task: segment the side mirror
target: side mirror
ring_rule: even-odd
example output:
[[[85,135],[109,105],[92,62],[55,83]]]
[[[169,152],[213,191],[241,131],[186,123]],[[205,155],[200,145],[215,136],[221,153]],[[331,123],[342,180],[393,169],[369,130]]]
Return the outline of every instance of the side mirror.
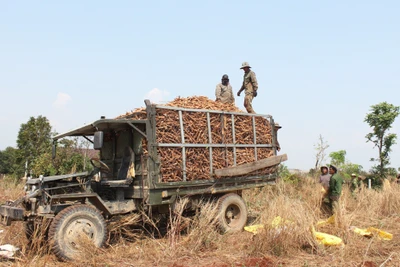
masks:
[[[94,139],[93,146],[95,150],[97,150],[101,149],[103,145],[104,133],[101,131],[96,131],[94,134]]]
[[[52,145],[52,159],[54,160],[56,157],[56,146],[57,144],[55,140]]]

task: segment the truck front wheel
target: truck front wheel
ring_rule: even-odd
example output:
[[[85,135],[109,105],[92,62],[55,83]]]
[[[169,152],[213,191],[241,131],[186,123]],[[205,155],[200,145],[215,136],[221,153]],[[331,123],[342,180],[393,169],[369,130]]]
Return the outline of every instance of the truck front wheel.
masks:
[[[51,243],[51,247],[57,257],[63,260],[73,260],[82,250],[80,246],[85,239],[92,243],[97,247],[101,247],[105,242],[107,235],[106,223],[100,212],[92,206],[84,205],[75,205],[66,208],[56,215],[50,226],[49,233],[49,239]]]
[[[245,203],[243,199],[238,195],[233,193],[229,193],[221,197],[218,202],[218,220],[220,229],[224,232],[233,232],[242,230],[246,224],[247,220],[247,208]]]

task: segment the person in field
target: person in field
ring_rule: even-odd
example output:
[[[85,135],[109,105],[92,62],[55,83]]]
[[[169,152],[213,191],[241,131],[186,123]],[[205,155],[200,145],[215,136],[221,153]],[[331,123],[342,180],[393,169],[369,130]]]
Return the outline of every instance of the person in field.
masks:
[[[235,103],[234,95],[233,94],[232,87],[229,82],[229,78],[227,74],[225,74],[222,76],[221,83],[217,84],[215,91],[216,101],[221,101],[219,102],[233,104]]]
[[[251,68],[248,62],[243,62],[241,67],[244,71],[243,83],[240,89],[237,94],[239,97],[243,90],[245,90],[245,94],[244,105],[248,113],[256,113],[253,108],[252,105],[253,98],[257,96],[258,84],[257,80],[256,75],[250,68]]]
[[[329,201],[329,207],[331,211],[332,215],[338,209],[340,197],[342,193],[343,178],[337,173],[337,169],[334,165],[330,165],[329,170],[329,174],[331,174],[331,177],[329,183],[328,195]]]

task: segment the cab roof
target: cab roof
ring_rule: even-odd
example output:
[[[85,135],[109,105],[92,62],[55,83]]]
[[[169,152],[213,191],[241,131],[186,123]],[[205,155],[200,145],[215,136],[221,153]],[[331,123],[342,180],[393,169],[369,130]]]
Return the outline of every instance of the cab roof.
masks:
[[[72,136],[93,136],[95,131],[99,131],[113,129],[117,129],[126,128],[130,127],[131,124],[137,124],[139,123],[144,124],[145,122],[146,121],[142,120],[120,119],[102,119],[95,121],[92,123],[75,129],[61,134],[56,135],[53,139],[53,140],[57,140],[65,137]]]

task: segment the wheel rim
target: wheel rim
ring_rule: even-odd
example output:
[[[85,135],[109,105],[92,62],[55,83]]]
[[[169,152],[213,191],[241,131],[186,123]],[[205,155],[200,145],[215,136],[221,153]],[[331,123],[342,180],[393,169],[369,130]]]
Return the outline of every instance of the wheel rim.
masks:
[[[225,212],[225,220],[228,226],[232,228],[234,228],[240,223],[242,214],[240,207],[236,205],[232,204],[228,206]]]
[[[80,245],[85,239],[91,241],[95,246],[96,236],[97,228],[95,224],[91,221],[85,218],[81,218],[74,220],[68,224],[64,231],[63,239],[64,243],[68,249],[75,251],[79,249]]]

